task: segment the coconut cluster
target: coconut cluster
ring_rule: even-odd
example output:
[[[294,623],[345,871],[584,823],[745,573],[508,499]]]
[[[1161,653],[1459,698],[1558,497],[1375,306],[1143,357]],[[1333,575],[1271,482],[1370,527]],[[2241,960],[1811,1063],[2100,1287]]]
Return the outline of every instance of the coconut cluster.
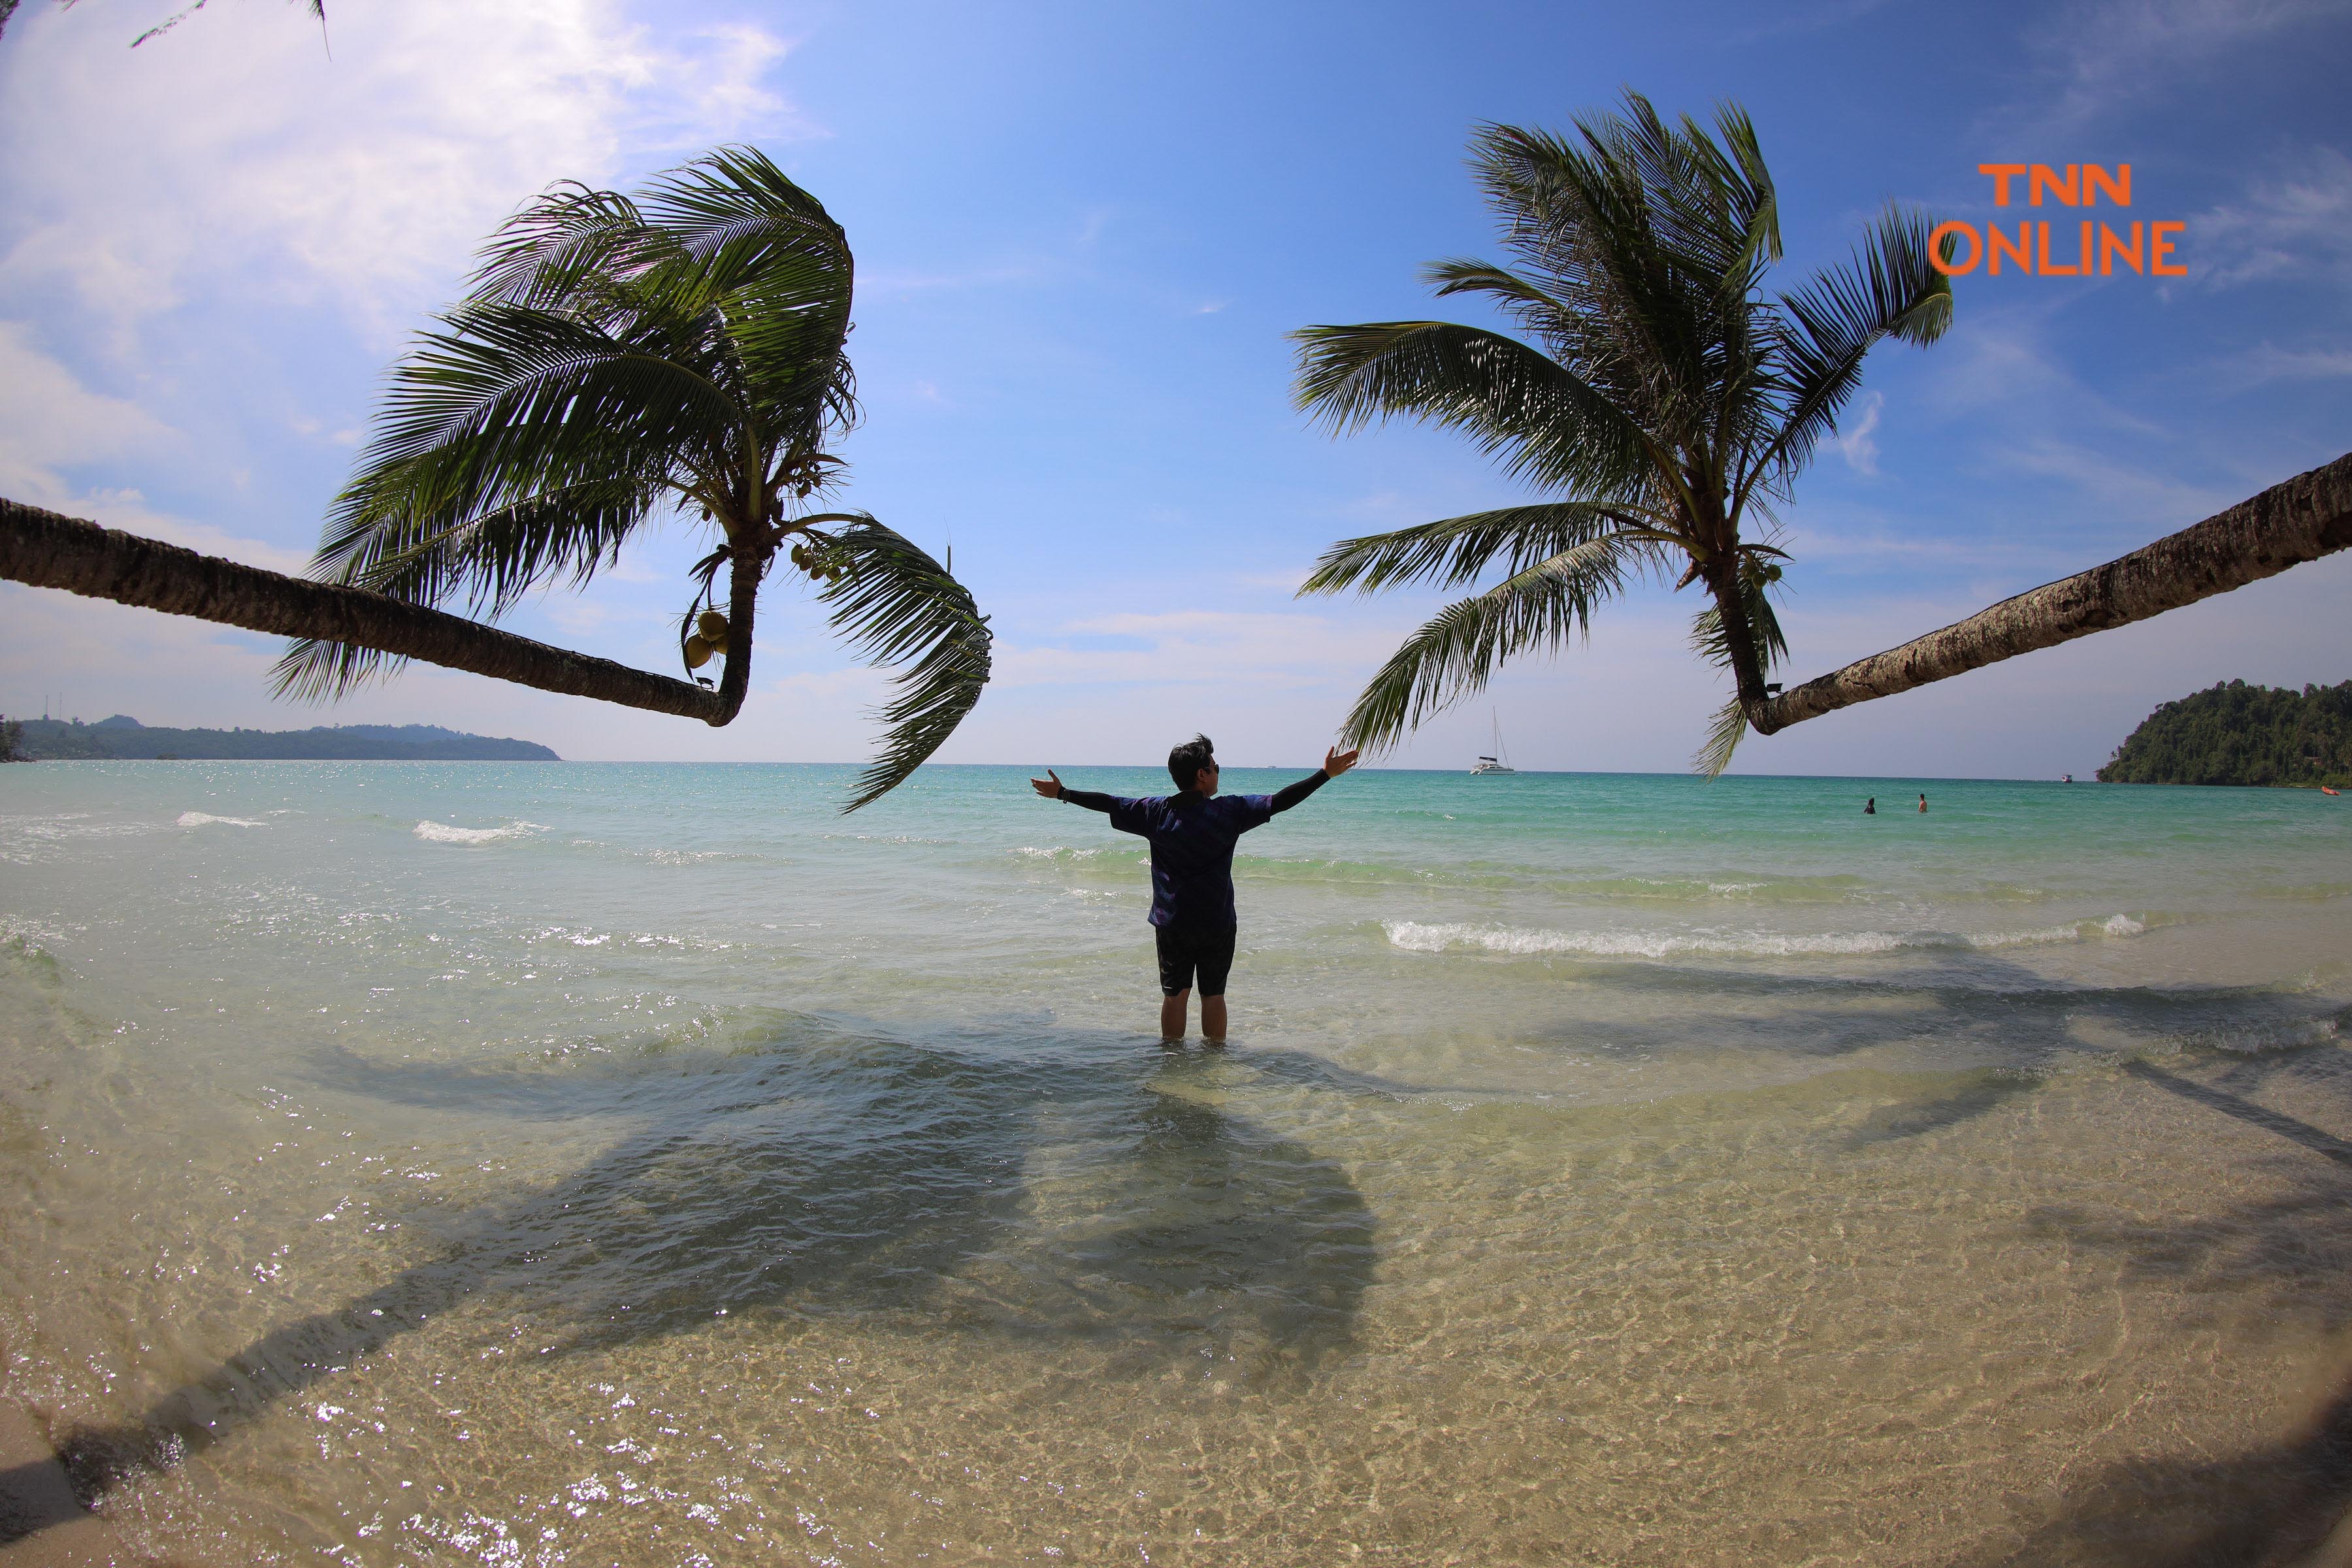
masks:
[[[696,633],[688,637],[685,644],[686,663],[690,669],[702,668],[715,655],[723,657],[729,653],[729,623],[725,616],[715,609],[707,609],[698,617]]]
[[[789,556],[794,565],[807,573],[813,581],[826,582],[836,581],[846,574],[846,566],[833,558],[830,551],[804,542],[794,544]]]

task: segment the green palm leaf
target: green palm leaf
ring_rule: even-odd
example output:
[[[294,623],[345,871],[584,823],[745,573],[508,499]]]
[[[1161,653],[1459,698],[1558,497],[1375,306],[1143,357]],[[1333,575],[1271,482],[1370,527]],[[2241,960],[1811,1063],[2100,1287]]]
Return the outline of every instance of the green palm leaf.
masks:
[[[1754,462],[1752,475],[1769,484],[1779,471],[1803,466],[1819,439],[1834,429],[1836,416],[1858,387],[1864,357],[1873,345],[1889,336],[1924,346],[1940,337],[1953,319],[1950,279],[1932,265],[1930,238],[1932,225],[1925,214],[1890,207],[1871,227],[1848,265],[1825,269],[1783,300],[1786,316],[1776,324],[1786,390],[1781,429]]]
[[[992,635],[969,591],[929,553],[868,516],[824,536],[831,558],[847,569],[821,594],[834,628],[875,664],[898,666],[897,695],[876,714],[887,727],[880,755],[861,773],[854,798],[841,809],[853,812],[899,784],[939,748],[975,705],[991,674]]]
[[[1570,500],[1497,509],[1341,542],[1327,551],[1298,591],[1299,595],[1340,592],[1351,587],[1366,595],[1417,581],[1454,588],[1475,580],[1499,557],[1512,574],[1607,534],[1659,545],[1675,542],[1654,528],[1649,515],[1623,507]]]
[[[1600,601],[1617,595],[1650,558],[1643,541],[1602,535],[1540,562],[1473,597],[1453,604],[1412,635],[1367,685],[1343,724],[1342,742],[1380,750],[1391,745],[1430,716],[1483,689],[1502,660],[1536,647],[1558,647],[1572,634],[1587,631],[1591,610]]]

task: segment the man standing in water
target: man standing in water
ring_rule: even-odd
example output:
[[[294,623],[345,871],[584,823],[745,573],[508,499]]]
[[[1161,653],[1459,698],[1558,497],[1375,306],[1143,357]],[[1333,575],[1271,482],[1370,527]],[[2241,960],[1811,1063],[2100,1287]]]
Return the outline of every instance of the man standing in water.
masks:
[[[1168,767],[1180,793],[1165,798],[1127,798],[1066,788],[1054,772],[1031,783],[1038,795],[1108,814],[1114,828],[1150,840],[1153,898],[1148,921],[1155,929],[1161,988],[1160,1032],[1165,1042],[1184,1037],[1189,997],[1198,976],[1202,1032],[1212,1045],[1223,1046],[1228,1026],[1224,994],[1236,940],[1237,918],[1230,865],[1238,837],[1305,800],[1325,783],[1355,766],[1360,752],[1329,750],[1322,769],[1271,795],[1216,795],[1220,772],[1210,740],[1198,735],[1171,751]]]

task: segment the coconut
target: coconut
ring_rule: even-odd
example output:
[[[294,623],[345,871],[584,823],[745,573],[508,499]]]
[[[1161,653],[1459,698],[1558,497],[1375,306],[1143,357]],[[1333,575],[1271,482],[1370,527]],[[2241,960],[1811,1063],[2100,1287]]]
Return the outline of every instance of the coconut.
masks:
[[[699,668],[709,661],[715,650],[711,643],[700,636],[688,636],[685,645],[685,656],[688,668]]]
[[[707,609],[698,616],[698,627],[702,637],[715,645],[723,641],[727,634],[729,624],[725,616],[714,609]]]

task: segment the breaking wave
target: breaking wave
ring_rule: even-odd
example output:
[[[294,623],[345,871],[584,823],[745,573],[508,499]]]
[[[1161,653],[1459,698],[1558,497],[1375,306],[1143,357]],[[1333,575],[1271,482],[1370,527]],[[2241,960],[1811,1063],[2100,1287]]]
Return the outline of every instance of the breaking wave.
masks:
[[[191,828],[209,825],[222,825],[250,828],[267,826],[266,823],[258,820],[213,815],[201,812],[191,811],[182,814],[177,819],[177,826]]]
[[[426,820],[418,822],[413,830],[414,836],[427,842],[478,846],[524,837],[545,829],[543,825],[518,821],[498,828],[468,828]]]
[[[1728,931],[1675,932],[1646,931],[1572,931],[1446,922],[1387,921],[1382,924],[1391,946],[1412,952],[1479,951],[1517,955],[1568,954],[1657,959],[1681,955],[1713,957],[1839,956],[1917,950],[1980,950],[2139,936],[2148,928],[2144,921],[2120,912],[2103,920],[2093,918],[2061,925],[1990,932],[1945,931],[1783,933]]]

